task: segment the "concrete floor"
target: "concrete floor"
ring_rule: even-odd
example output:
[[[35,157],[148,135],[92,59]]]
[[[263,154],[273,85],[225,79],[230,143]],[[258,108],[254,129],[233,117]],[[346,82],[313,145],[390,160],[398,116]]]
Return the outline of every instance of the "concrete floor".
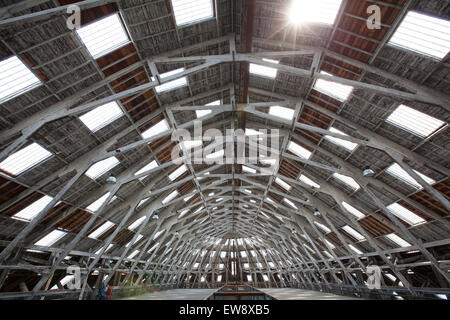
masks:
[[[166,290],[164,291],[151,293],[139,296],[125,298],[121,300],[203,300],[218,289],[174,289],[172,290]]]
[[[284,288],[280,289],[274,288],[258,288],[258,290],[262,291],[275,298],[279,300],[359,300],[358,298],[354,298],[345,296],[334,295],[334,294],[320,292],[307,290],[297,289]]]

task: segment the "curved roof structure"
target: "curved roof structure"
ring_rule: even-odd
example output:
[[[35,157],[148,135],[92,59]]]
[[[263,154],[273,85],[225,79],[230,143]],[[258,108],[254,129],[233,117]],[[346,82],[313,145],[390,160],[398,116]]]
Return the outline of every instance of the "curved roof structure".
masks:
[[[442,297],[449,286],[450,200],[450,93],[450,8],[447,1],[411,0],[362,1],[358,0],[309,1],[295,0],[148,0],[22,1],[2,0],[0,6],[0,294],[25,291],[28,298],[68,289],[67,267],[78,266],[83,269],[80,294],[102,282],[117,285],[131,283],[184,288],[212,288],[235,282],[261,287],[297,287],[334,292],[366,293],[371,280],[367,267],[376,266],[382,289],[390,296]]]

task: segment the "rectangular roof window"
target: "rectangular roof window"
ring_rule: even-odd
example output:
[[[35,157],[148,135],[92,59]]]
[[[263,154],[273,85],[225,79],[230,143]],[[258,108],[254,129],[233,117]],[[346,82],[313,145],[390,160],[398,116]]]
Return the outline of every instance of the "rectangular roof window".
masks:
[[[130,42],[129,38],[118,14],[114,14],[112,15],[87,25],[76,31],[84,44],[94,59],[101,57],[121,47]]]
[[[12,218],[25,221],[30,221],[44,209],[53,199],[52,197],[48,196],[43,196],[43,197],[33,203],[14,215]]]
[[[325,239],[324,241],[325,241],[327,245],[328,243],[328,245],[331,249],[335,249],[335,246],[329,241]]]
[[[290,143],[289,141],[288,147],[287,149],[299,157],[303,158],[308,159],[311,157],[312,152],[311,152],[303,147],[292,141]]]
[[[177,190],[175,190],[162,200],[162,204],[164,205],[170,202],[171,201],[179,194]]]
[[[388,44],[396,46],[435,58],[440,59],[444,58],[450,50],[450,21],[443,19],[433,17],[413,11],[409,11],[392,37]]]
[[[154,125],[142,133],[143,140],[159,134],[167,130],[169,130],[169,126],[167,122],[168,121],[164,119]]]
[[[316,221],[313,222],[321,229],[327,233],[331,232],[331,230],[326,226]]]
[[[131,224],[128,228],[128,230],[133,231],[137,228],[142,224],[146,217],[144,216],[141,217]]]
[[[98,228],[88,236],[89,238],[96,239],[108,230],[114,226],[114,223],[110,222],[111,221],[106,221],[105,223]]]
[[[115,157],[112,157],[105,159],[98,162],[93,165],[87,170],[85,174],[89,177],[94,180],[101,176],[108,171],[116,166],[120,163],[118,159]]]
[[[342,0],[316,0],[312,2],[309,0],[292,0],[291,8],[290,6],[289,11],[289,19],[290,23],[297,25],[312,23],[320,23],[330,25],[334,24],[341,4]]]
[[[199,118],[211,113],[213,111],[209,109],[205,109],[207,110],[196,110],[196,114],[197,118]],[[221,100],[217,100],[210,103],[206,104],[206,106],[212,106],[219,105],[221,104]]]
[[[393,203],[395,204],[392,204],[387,207],[392,213],[398,217],[411,225],[414,225],[425,222],[425,220],[409,210],[397,203]]]
[[[1,169],[14,176],[17,176],[48,159],[53,154],[48,151],[36,143],[33,143],[28,146],[14,153],[0,163],[0,169]]]
[[[79,118],[92,132],[96,132],[103,128],[114,121],[123,116],[123,113],[117,102],[113,101],[113,102],[100,106],[89,112],[79,117]]]
[[[138,255],[140,251],[138,250],[136,250],[132,252],[127,258],[128,259],[132,259],[137,255]]]
[[[160,235],[164,233],[165,229],[164,229],[160,231],[159,231],[154,235],[153,240],[157,239]]]
[[[350,249],[354,251],[354,252],[358,254],[362,254],[364,253],[352,245],[350,243],[349,245]]]
[[[404,105],[400,105],[386,120],[386,122],[398,127],[411,133],[423,138],[427,137],[443,126],[446,123],[424,113]]]
[[[290,206],[295,209],[298,209],[298,207],[291,201],[285,198],[283,200]]]
[[[30,70],[17,56],[13,56],[0,62],[0,103],[3,103],[31,90],[41,85],[41,81]]]
[[[349,151],[353,151],[358,145],[359,144],[355,143],[345,140],[337,138],[333,136],[326,135],[325,138],[326,139],[335,144],[344,148]],[[328,130],[334,133],[340,134],[345,136],[349,136],[349,135],[339,130],[332,127]]]
[[[154,160],[150,162],[150,163],[143,167],[138,171],[133,175],[136,176],[150,170],[155,168],[158,167],[156,160]],[[145,177],[141,177],[140,179],[144,179],[146,176]]]
[[[251,74],[253,74],[264,77],[273,79],[276,78],[278,70],[274,68],[264,66],[256,64],[250,63],[250,65],[249,70]],[[278,64],[279,64],[279,61],[268,59],[263,58],[262,60],[273,63]]]
[[[127,243],[125,247],[128,247],[133,245],[139,242],[143,237],[143,235],[139,234],[138,235],[135,241],[133,243],[131,239],[128,243]]]
[[[386,169],[386,172],[391,175],[416,188],[417,189],[423,189],[423,187],[404,170],[399,164],[395,163],[390,166],[390,167]],[[435,183],[436,182],[432,179],[415,170],[413,171],[417,174],[429,184],[431,185]]]
[[[329,81],[322,79],[317,79],[317,80],[313,88],[324,94],[336,99],[340,101],[344,101],[348,99],[353,90],[353,87],[345,85],[335,82]],[[328,75],[332,76],[328,73],[321,70],[320,74]]]
[[[363,213],[352,206],[344,201],[343,200],[342,204],[345,209],[350,213],[354,215],[356,218],[360,219],[365,217],[365,215]]]
[[[299,180],[312,187],[316,188],[320,188],[320,185],[315,182],[309,178],[302,174],[299,178]]]
[[[109,244],[105,251],[103,252],[105,253],[109,250],[115,245],[113,244]],[[95,255],[98,255],[100,253],[103,248],[103,245],[100,249],[95,252]]]
[[[101,197],[92,203],[87,207],[86,206],[86,210],[88,210],[92,212],[96,212],[103,204],[109,196],[110,194],[110,192],[107,192]]]
[[[242,171],[245,172],[253,174],[256,174],[257,171],[255,169],[248,167],[244,165],[242,167]]]
[[[412,245],[394,233],[392,233],[385,236],[387,237],[387,238],[396,244],[401,247],[408,247]]]
[[[274,116],[288,120],[292,120],[294,118],[295,110],[293,109],[288,108],[279,106],[271,106],[269,110],[269,114]]]
[[[162,93],[176,89],[187,85],[187,77],[185,76],[174,80],[170,81],[167,82],[155,87],[157,93]],[[183,68],[179,68],[159,75],[161,80],[168,77],[184,72],[186,70]],[[151,77],[152,81],[156,81],[154,77]]]
[[[170,174],[169,175],[169,179],[172,181],[176,180],[179,177],[187,171],[187,167],[184,164],[178,168]]]
[[[291,186],[284,181],[279,178],[277,178],[275,179],[275,183],[276,183],[282,187],[284,189],[288,191],[291,189]]]
[[[355,230],[349,226],[347,225],[345,225],[342,229],[353,237],[359,241],[365,240],[365,237]]]
[[[214,14],[213,11],[212,0],[172,0],[172,5],[174,12],[176,22],[177,26],[181,26],[186,24],[195,23],[208,19],[212,18]]]
[[[138,208],[150,199],[149,198],[148,196],[147,198],[143,199],[138,203],[137,208]]]
[[[47,247],[51,246],[66,235],[66,232],[65,232],[58,230],[54,230],[44,237],[35,243],[36,246],[40,246]]]
[[[339,180],[349,186],[355,191],[360,189],[360,187],[358,183],[351,177],[337,173],[333,173],[333,177],[337,178]]]

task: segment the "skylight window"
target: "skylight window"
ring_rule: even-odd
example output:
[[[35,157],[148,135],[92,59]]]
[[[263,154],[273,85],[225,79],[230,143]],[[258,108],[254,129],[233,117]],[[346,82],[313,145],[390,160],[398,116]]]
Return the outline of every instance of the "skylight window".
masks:
[[[243,165],[242,168],[243,172],[251,173],[252,174],[256,174],[256,170],[254,169]]]
[[[450,50],[450,21],[443,19],[433,17],[413,11],[410,11],[405,17],[400,25],[390,40],[389,44],[420,53],[434,58],[441,59],[445,57]]]
[[[245,135],[248,136],[263,135],[263,132],[258,131],[253,129],[247,128],[245,130]]]
[[[273,79],[276,78],[278,70],[274,68],[264,66],[256,64],[250,63],[250,65],[249,70],[251,74],[253,74],[264,77]],[[267,62],[276,63],[274,64],[279,64],[279,61],[264,58],[263,60]]]
[[[335,246],[329,241],[325,239],[324,238],[324,242],[332,249],[335,249]]]
[[[177,190],[174,191],[167,196],[167,197],[163,199],[162,204],[164,205],[168,203],[174,199],[175,199],[175,197],[179,194]]]
[[[109,244],[105,251],[103,252],[105,253],[111,249],[114,245],[115,244]],[[101,251],[103,248],[102,246],[98,251],[95,252],[95,255],[98,255]]]
[[[145,172],[153,169],[159,166],[158,165],[156,161],[157,160],[154,160],[148,164],[135,173],[134,176],[140,175],[141,174]],[[147,177],[148,176],[144,176],[139,179],[141,180]]]
[[[143,235],[139,234],[134,242],[133,243],[131,239],[131,241],[127,243],[125,247],[128,247],[133,245],[139,242],[143,237]]]
[[[298,209],[298,207],[291,201],[285,198],[284,197],[284,201],[290,206],[295,209]]]
[[[308,150],[294,142],[290,141],[292,142],[289,142],[288,147],[287,149],[299,157],[303,158],[308,159],[310,158],[312,153]]]
[[[142,133],[143,140],[159,134],[167,130],[169,130],[169,126],[166,120],[164,119],[154,125],[147,130]]]
[[[65,232],[58,230],[54,230],[44,237],[35,243],[36,246],[40,246],[47,247],[51,246],[66,235],[66,232]]]
[[[4,60],[0,62],[0,103],[3,103],[16,97],[35,88],[40,85],[41,85],[41,81],[36,77],[18,57],[14,56]]]
[[[387,238],[396,244],[401,247],[408,247],[412,245],[400,237],[393,233],[391,234],[386,235]]]
[[[176,180],[179,177],[187,171],[187,169],[186,165],[183,165],[181,166],[170,174],[169,175],[169,179],[172,181]]]
[[[414,187],[418,189],[422,189],[423,187],[404,170],[399,164],[395,163],[394,162],[387,170],[386,168],[386,172],[393,176]],[[430,178],[415,170],[413,171],[417,174],[430,185],[434,184],[435,182],[434,180]]]
[[[189,211],[190,210],[186,209],[184,210],[180,213],[180,214],[178,218],[181,219],[185,214],[189,212]]]
[[[129,43],[129,38],[118,14],[114,14],[110,16],[85,26],[76,31],[80,38],[94,59],[101,57]]]
[[[53,199],[53,198],[48,196],[44,196],[30,205],[23,209],[12,217],[19,220],[30,221],[44,209]]]
[[[341,0],[315,0],[313,3],[309,0],[292,0],[292,3],[288,13],[289,17],[289,21],[293,24],[300,25],[310,23],[320,23],[330,25],[334,24],[341,4]]]
[[[146,217],[144,216],[138,219],[127,228],[131,231],[133,231],[137,228],[142,224]]]
[[[157,239],[165,230],[165,229],[162,230],[157,232],[154,236],[153,240]]]
[[[360,187],[358,183],[351,177],[344,175],[336,173],[333,173],[333,177],[337,178],[339,180],[349,186],[355,191],[360,189]]]
[[[309,178],[302,174],[299,179],[299,180],[312,187],[316,188],[320,188],[320,185],[315,182]]]
[[[269,110],[269,114],[274,116],[288,120],[292,120],[294,118],[295,110],[293,109],[283,107],[279,106],[271,106]]]
[[[340,139],[333,136],[326,135],[325,138],[326,139],[333,143],[342,147],[348,150],[349,151],[353,151],[358,145],[358,144],[350,142],[350,141]],[[334,133],[340,134],[346,136],[350,136],[345,133],[339,130],[332,127],[329,130]]]
[[[128,259],[132,259],[137,255],[138,255],[140,251],[138,250],[136,250],[132,252],[127,258]]]
[[[150,199],[148,198],[144,198],[146,199],[143,199],[138,203],[137,208],[138,208]]]
[[[386,122],[405,130],[418,136],[424,138],[429,136],[445,124],[444,122],[414,109],[404,105],[400,105],[386,120]]]
[[[359,241],[365,240],[365,237],[355,230],[349,226],[347,225],[345,225],[342,229],[353,237]]]
[[[279,178],[277,178],[275,179],[275,183],[276,183],[282,187],[284,189],[288,191],[291,189],[291,186],[284,181]]]
[[[108,192],[101,197],[88,206],[86,209],[92,212],[96,212],[103,204],[109,196],[110,194],[110,192]]]
[[[53,155],[51,153],[36,143],[32,143],[32,144],[14,153],[0,163],[0,169],[5,171],[14,176],[17,176],[32,168],[46,160]]]
[[[207,110],[196,110],[196,114],[197,118],[199,118],[211,113],[213,111],[209,109],[205,109]],[[211,106],[220,105],[221,103],[221,101],[219,99],[208,104],[205,105],[207,106]]]
[[[404,207],[397,203],[393,203],[395,204],[392,204],[387,207],[392,213],[398,217],[411,225],[415,225],[426,221],[420,217]]]
[[[188,152],[191,149],[202,145],[202,141],[200,140],[190,140],[192,141],[187,140],[189,141],[184,141],[180,143],[182,147],[186,149]]]
[[[353,90],[353,87],[322,79],[317,79],[314,88],[320,92],[336,99],[343,101],[347,100]],[[320,74],[327,75],[332,76],[328,73],[321,70]]]
[[[187,77],[185,76],[174,80],[167,82],[155,87],[157,93],[162,93],[176,89],[187,85]],[[168,77],[184,72],[186,70],[183,68],[179,68],[159,75],[161,80]],[[152,81],[156,81],[154,77],[152,77]]]
[[[225,152],[222,148],[222,150],[206,155],[206,159],[213,160],[215,160],[223,158],[223,157],[225,153]]]
[[[350,243],[349,245],[350,249],[354,251],[354,252],[358,254],[362,254],[364,253],[352,245]]]
[[[349,204],[344,201],[343,200],[342,204],[346,210],[357,218],[360,219],[365,217],[365,215],[361,212]]]
[[[113,102],[103,105],[79,117],[79,118],[92,132],[96,132],[103,128],[114,121],[123,116],[123,113],[117,102],[113,101]]]
[[[318,222],[314,221],[315,224],[321,229],[327,233],[331,232],[331,230],[329,228],[322,224]]]
[[[111,221],[106,221],[105,223],[98,228],[88,236],[89,238],[96,239],[104,233],[110,229],[114,226],[114,223],[110,222]]]
[[[172,4],[174,12],[176,22],[177,26],[181,26],[187,24],[199,22],[213,17],[213,13],[212,0],[172,0]]]
[[[98,162],[93,165],[87,170],[85,174],[89,177],[94,180],[101,176],[108,171],[116,166],[120,163],[118,159],[115,157],[112,157],[105,159]]]

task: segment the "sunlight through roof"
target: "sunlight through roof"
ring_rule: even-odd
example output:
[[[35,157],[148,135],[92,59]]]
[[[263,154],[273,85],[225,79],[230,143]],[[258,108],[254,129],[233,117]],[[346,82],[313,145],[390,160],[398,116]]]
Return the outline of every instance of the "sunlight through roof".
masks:
[[[353,87],[330,81],[322,79],[317,79],[317,80],[313,88],[324,94],[336,99],[340,101],[344,101],[348,99],[353,90]],[[321,71],[320,74],[332,75],[326,72]]]
[[[0,103],[3,103],[14,98],[39,86],[41,82],[17,56],[13,56],[0,62]]]
[[[273,79],[277,76],[278,69],[264,66],[256,64],[250,63],[250,65],[249,69],[250,73],[255,75]],[[268,59],[263,58],[264,61],[274,63],[279,65],[279,61]]]
[[[288,191],[291,190],[291,186],[281,179],[277,177],[276,179],[275,177],[275,183],[282,187],[284,189]]]
[[[425,220],[409,210],[401,205],[397,203],[393,203],[395,204],[392,204],[387,207],[392,213],[398,217],[411,225],[414,225],[425,222]]]
[[[396,244],[401,247],[408,247],[412,245],[394,233],[392,233],[385,236],[387,237],[387,238]]]
[[[439,59],[444,58],[450,50],[450,21],[443,19],[433,17],[428,15],[413,11],[409,11],[392,37],[388,44],[399,47]]]
[[[364,218],[365,216],[362,212],[358,210],[346,202],[344,201],[343,200],[342,204],[347,211],[353,215],[358,219]]]
[[[209,114],[213,111],[209,109],[204,109],[206,110],[196,110],[196,114],[197,118],[200,118]],[[219,100],[217,100],[210,103],[206,104],[206,106],[211,106],[220,105],[221,103],[221,101]]]
[[[152,126],[141,134],[144,140],[145,139],[152,137],[161,133],[167,130],[169,130],[169,126],[168,123],[166,119],[164,119]]]
[[[311,157],[312,152],[311,152],[303,147],[292,141],[290,143],[289,141],[288,147],[287,149],[299,157],[303,158],[308,159]]]
[[[316,188],[320,188],[320,185],[315,182],[306,176],[302,174],[299,178],[299,180],[312,187]]]
[[[43,196],[43,197],[26,207],[14,215],[13,218],[20,220],[26,221],[30,221],[44,209],[53,199],[52,197],[47,196]]]
[[[101,197],[92,203],[87,207],[86,206],[86,210],[88,210],[92,212],[96,212],[103,204],[109,196],[110,194],[110,192],[107,192]]]
[[[96,132],[103,128],[114,121],[123,116],[123,113],[117,102],[113,101],[113,102],[103,105],[79,117],[79,118],[92,132]]]
[[[0,164],[0,169],[1,169],[14,176],[17,176],[43,162],[52,156],[52,153],[51,153],[36,143],[33,143],[28,146],[14,153],[8,157],[2,162]]]
[[[290,23],[298,25],[310,23],[320,23],[330,25],[334,24],[341,4],[342,0],[292,0],[288,13]]]
[[[76,30],[77,33],[88,50],[95,60],[121,47],[130,42],[129,38],[118,14],[114,14]]]
[[[358,144],[345,140],[337,138],[333,136],[326,135],[324,139],[328,140],[333,143],[344,148],[349,151],[354,151],[355,148],[358,147]],[[345,136],[349,136],[349,135],[333,127],[332,127],[328,130],[334,133],[340,134]]]
[[[185,76],[162,84],[155,87],[157,93],[162,93],[176,89],[187,85],[187,77]],[[172,76],[183,72],[186,70],[183,68],[179,68],[159,75],[161,80],[170,76]],[[152,81],[156,81],[154,77],[151,77]]]
[[[359,241],[365,240],[365,237],[351,227],[347,225],[345,225],[342,229],[353,237]]]
[[[89,177],[94,180],[101,176],[116,166],[120,163],[118,159],[115,157],[111,157],[106,159],[105,159],[98,162],[93,165],[86,171],[85,175]]]
[[[169,179],[172,181],[176,180],[179,177],[187,171],[187,169],[186,165],[182,165],[170,174],[169,175]]]
[[[115,225],[115,224],[109,221],[106,221],[105,223],[98,228],[88,236],[89,238],[96,239]]]
[[[269,108],[269,114],[274,116],[288,120],[292,120],[294,118],[295,110],[293,109],[288,108],[279,106],[274,106]]]
[[[351,177],[337,173],[333,173],[333,177],[334,177],[341,181],[355,190],[355,191],[360,189],[360,187],[358,183]]]
[[[59,230],[55,230],[50,233],[35,243],[36,246],[40,246],[47,247],[51,246],[57,242],[59,240],[64,237],[67,233]]]
[[[395,163],[386,169],[387,173],[414,187],[417,189],[423,189],[423,187],[413,178],[399,165],[399,164]],[[417,174],[429,184],[432,185],[436,182],[434,180],[417,171],[418,170],[413,170]]]
[[[213,11],[212,0],[172,0],[172,4],[175,18],[177,26],[181,26],[186,24],[197,23],[207,19],[213,18],[214,14]]]
[[[164,205],[168,203],[177,197],[179,193],[177,190],[175,190],[162,200],[162,204]]]

